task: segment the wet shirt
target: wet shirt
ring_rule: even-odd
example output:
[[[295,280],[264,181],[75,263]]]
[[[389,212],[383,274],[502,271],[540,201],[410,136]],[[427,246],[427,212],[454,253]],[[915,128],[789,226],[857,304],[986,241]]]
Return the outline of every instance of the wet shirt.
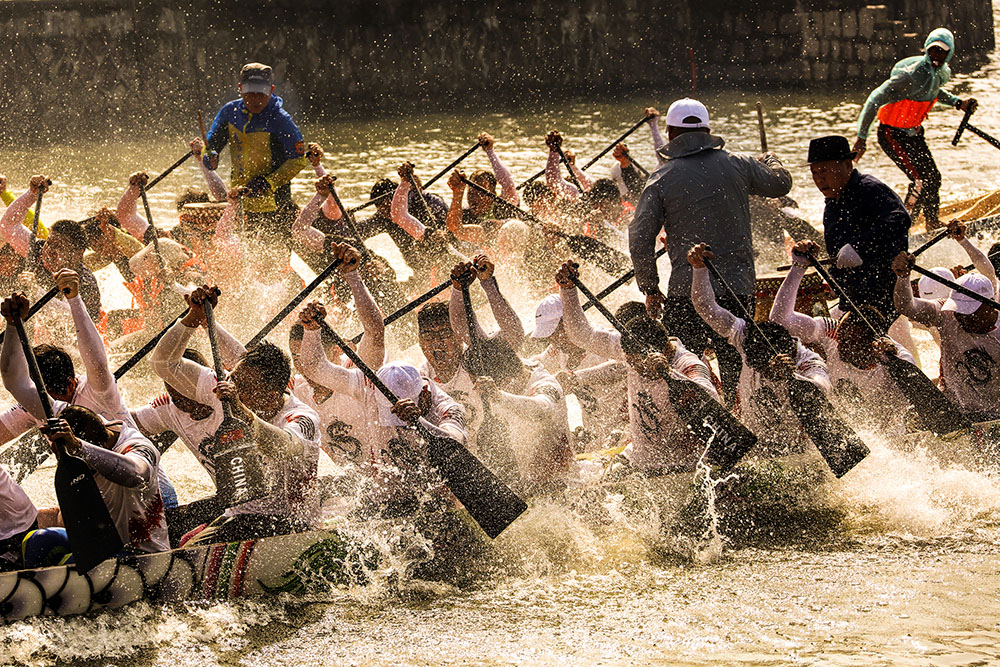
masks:
[[[37,514],[35,506],[19,484],[15,482],[4,468],[0,466],[0,541],[26,531],[35,521]]]
[[[368,433],[370,407],[347,395],[334,392],[320,401],[316,399],[315,390],[303,376],[297,375],[293,379],[293,395],[318,413],[321,425],[321,446],[330,458],[339,463],[345,461],[356,462],[360,460],[364,446],[363,442],[370,437]]]
[[[1000,331],[1000,326],[985,334],[970,334],[960,327],[953,312],[939,310],[937,325],[941,338],[941,387],[944,394],[953,401],[966,413],[984,413],[987,418],[994,419],[1000,417]]]

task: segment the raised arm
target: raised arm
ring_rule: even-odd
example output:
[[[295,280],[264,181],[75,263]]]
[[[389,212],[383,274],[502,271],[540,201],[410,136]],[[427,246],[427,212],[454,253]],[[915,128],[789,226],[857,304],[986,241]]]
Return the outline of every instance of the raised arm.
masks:
[[[479,134],[479,140],[489,160],[493,172],[501,189],[500,196],[507,201],[517,206],[521,204],[512,173],[496,154],[494,140],[492,136],[486,133]]]
[[[666,163],[666,159],[660,153],[660,149],[666,146],[667,142],[661,133],[658,123],[661,114],[654,108],[650,107],[645,110],[647,117],[647,124],[650,129],[653,146],[658,162],[661,166]]]
[[[239,205],[240,189],[235,189],[227,194],[227,206],[217,223],[212,242],[212,257],[214,261],[225,262],[236,262],[242,265],[243,259],[243,248],[242,243],[235,230],[235,224]]]
[[[969,257],[975,269],[980,273],[986,276],[991,282],[993,286],[994,296],[998,291],[998,281],[996,272],[992,263],[986,254],[972,243],[969,239],[962,235],[958,241]]]
[[[138,172],[131,175],[129,179],[129,185],[119,201],[116,212],[117,218],[124,229],[134,237],[138,239],[144,239],[149,226],[147,221],[137,213],[137,202],[140,196],[139,184],[148,182],[148,175],[144,172]]]
[[[186,397],[210,405],[214,403],[210,398],[198,396],[198,384],[203,368],[200,364],[183,358],[183,353],[197,324],[189,326],[184,323],[188,316],[169,328],[151,353],[150,364],[152,370],[168,384]]]
[[[227,196],[227,189],[222,179],[218,174],[216,170],[211,168],[206,164],[204,159],[205,145],[201,138],[197,138],[189,142],[189,148],[199,163],[199,167],[208,187],[209,193],[211,197],[214,201],[225,201]]]
[[[457,286],[453,280],[449,301],[449,318],[454,334],[461,344],[469,345],[469,332],[466,314],[464,304],[464,296],[460,287]],[[476,329],[478,339],[482,340],[489,336],[481,326],[473,311],[474,322]],[[453,279],[457,275],[454,269],[452,273]]]
[[[561,161],[558,153],[554,148],[550,148],[545,170],[546,182],[555,192],[560,192],[566,197],[574,200],[579,197],[581,193],[577,187],[563,178],[561,171]]]
[[[621,346],[621,335],[616,331],[595,329],[588,320],[580,302],[578,291],[567,277],[575,268],[565,262],[557,275],[563,307],[562,320],[571,343],[604,358],[625,362],[625,356]]]
[[[348,369],[342,366],[331,363],[326,357],[323,348],[318,324],[316,329],[305,328],[301,346],[300,355],[297,364],[303,375],[313,382],[335,393],[345,395],[360,401],[364,401],[364,385],[359,377],[360,371],[356,369]],[[308,310],[303,310],[301,314],[306,314]],[[305,327],[307,321],[302,320]]]
[[[902,252],[893,259],[892,268],[897,277],[893,295],[894,306],[899,313],[910,319],[927,326],[938,326],[940,321],[940,306],[935,302],[914,297],[910,280],[910,268],[916,258],[911,254]]]
[[[813,343],[822,337],[824,329],[821,320],[798,312],[794,310],[799,288],[806,269],[795,263],[780,286],[771,309],[769,319],[773,322],[783,325],[794,336],[799,338],[806,343]]]
[[[36,389],[29,377],[27,363],[18,338],[8,319],[7,326],[7,333],[0,348],[0,377],[4,386],[13,397],[31,416],[40,421],[45,421],[45,414]],[[5,305],[13,299],[4,299]]]
[[[729,338],[737,318],[729,311],[722,307],[717,303],[714,291],[710,279],[708,269],[703,266],[699,267],[694,266],[693,270],[691,298],[696,311],[709,326],[721,336]]]
[[[382,313],[364,282],[359,275],[358,268],[360,261],[360,254],[348,244],[340,244],[334,248],[334,256],[341,260],[340,270],[353,295],[354,306],[363,327],[363,335],[357,349],[358,354],[364,362],[373,368],[380,368],[385,360],[385,329]]]
[[[324,251],[325,234],[312,226],[313,221],[317,218],[329,191],[327,188],[326,194],[319,192],[319,180],[317,186],[317,192],[300,212],[292,226],[292,238],[314,252],[320,253]]]
[[[9,205],[0,218],[0,234],[7,243],[19,254],[23,257],[27,257],[32,239],[32,234],[23,224],[26,215],[37,199],[37,191],[29,189],[18,197]]]
[[[418,240],[423,240],[426,230],[425,226],[415,217],[408,212],[408,200],[410,188],[409,182],[407,178],[402,178],[393,195],[390,212],[392,221],[404,230],[412,237]]]
[[[501,334],[516,352],[521,348],[526,334],[522,322],[514,309],[500,290],[493,271],[493,264],[489,263],[489,274],[487,278],[483,278],[483,271],[479,271],[481,285],[486,295],[495,319],[498,324]]]
[[[64,269],[55,274],[56,283],[67,296],[77,336],[78,348],[86,370],[88,383],[101,394],[108,392],[115,386],[115,379],[110,369],[104,342],[79,295],[79,278],[75,272]]]
[[[126,454],[117,453],[102,446],[80,441],[79,456],[100,474],[113,483],[129,488],[136,488],[145,486],[154,481],[154,466],[147,457],[155,457],[154,453],[150,451],[143,452],[133,446]],[[152,445],[147,440],[144,449],[152,450]]]

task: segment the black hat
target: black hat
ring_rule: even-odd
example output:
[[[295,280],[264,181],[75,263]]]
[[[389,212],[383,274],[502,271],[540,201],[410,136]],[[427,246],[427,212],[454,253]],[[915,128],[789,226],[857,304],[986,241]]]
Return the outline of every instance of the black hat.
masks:
[[[807,161],[809,164],[826,161],[836,161],[849,159],[853,160],[856,156],[857,152],[851,150],[848,140],[844,136],[832,135],[811,140],[810,142]]]

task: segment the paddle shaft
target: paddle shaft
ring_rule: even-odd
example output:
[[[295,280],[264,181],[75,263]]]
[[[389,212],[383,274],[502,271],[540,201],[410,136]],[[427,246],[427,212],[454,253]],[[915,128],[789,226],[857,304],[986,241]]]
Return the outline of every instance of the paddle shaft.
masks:
[[[932,272],[919,266],[913,265],[912,270],[948,287],[954,291],[969,297],[981,303],[1000,310],[1000,304],[996,300],[985,297],[973,291],[954,281],[943,278]]]
[[[918,256],[945,238],[949,236],[950,232],[946,229],[940,232],[913,251],[913,256]],[[832,264],[833,260],[829,258],[816,259],[816,261],[822,264]],[[778,271],[784,271],[789,269],[793,266],[789,264],[776,267]],[[973,222],[993,221],[993,217],[985,218]],[[999,220],[1000,216],[996,216]]]
[[[618,144],[622,142],[649,120],[648,116],[638,121],[628,130],[613,141],[605,148],[583,166],[581,170],[585,171],[609,152]],[[517,186],[518,191],[530,183],[536,180],[545,174],[545,170],[543,169],[532,176],[521,184]]]
[[[557,152],[562,163],[563,163],[567,170],[570,182],[579,190],[580,194],[584,194],[585,190],[576,175],[570,163],[563,150],[561,143],[555,142],[553,147]]]
[[[472,189],[500,204],[516,216],[528,222],[541,225],[542,221],[531,213],[522,209],[493,192],[483,187],[464,176],[460,176],[462,182]]]
[[[214,369],[216,376],[220,381],[226,377],[225,369],[220,355],[215,318],[214,315],[214,309],[207,297],[203,305]],[[222,404],[224,415],[227,419],[232,417],[232,408],[230,400],[227,398],[219,400]]]
[[[463,161],[481,146],[477,143],[439,172],[426,183],[424,187],[429,187]],[[393,192],[387,192],[372,199],[362,204],[349,209],[351,213],[366,208],[392,196]]]
[[[152,233],[152,242],[161,270],[165,268],[164,260],[160,252],[158,237],[159,236],[153,220],[146,192],[147,188],[140,183],[139,185],[140,195],[142,201],[147,222]]]
[[[29,376],[34,385],[46,419],[49,423],[54,419],[54,415],[49,397],[32,347],[24,327],[23,320],[19,317],[15,317],[12,322],[19,339],[27,363]],[[59,455],[63,454],[60,448]]]
[[[756,106],[759,134],[760,139],[761,151],[765,153],[768,151],[766,133],[764,122],[763,108],[762,104],[759,100],[756,104]]]
[[[27,321],[55,296],[59,291],[59,287],[53,287],[35,302],[29,309],[23,321]],[[6,331],[0,332],[0,342],[2,342],[5,332]]]
[[[193,153],[188,152],[155,178],[148,183],[145,187],[146,190],[153,188],[159,182],[193,155]],[[206,150],[208,150],[207,145],[206,141]]]
[[[392,323],[409,313],[430,300],[448,288],[452,283],[451,278],[433,288],[383,319],[383,324],[387,325]],[[350,340],[355,344],[359,343],[364,334],[363,332]]]
[[[367,259],[370,253],[361,236],[357,227],[352,213],[345,208],[335,188],[331,185],[330,190],[330,194],[339,210],[346,225],[358,244],[359,251],[363,257]]]
[[[622,338],[627,337],[627,333],[620,321],[614,315],[601,301],[597,296],[586,287],[578,277],[570,275],[570,279],[581,293],[596,307],[602,316],[621,334]]]
[[[648,179],[650,173],[643,167],[630,155],[626,154],[626,156],[632,166],[643,175],[643,177]]]
[[[606,297],[625,284],[631,281],[636,271],[632,269],[625,273],[602,290],[596,294],[596,298],[600,300]],[[666,254],[667,248],[664,246],[654,254],[654,260]],[[583,310],[587,310],[594,306],[594,301],[589,300],[582,306]]]
[[[705,266],[716,280],[727,292],[738,307],[744,320],[751,326],[755,328],[775,354],[779,354],[770,340],[759,327],[754,318],[742,301],[710,260],[703,258]]]
[[[435,217],[429,203],[425,197],[421,188],[417,186],[416,179],[411,171],[407,176],[407,178],[413,191],[417,194],[422,206],[422,208],[428,220],[427,225],[432,227],[435,223]]]
[[[44,187],[39,187],[34,210],[34,215],[29,250],[28,263],[29,267],[34,268],[38,263],[41,248],[38,242],[38,232],[40,221],[40,212],[43,194],[44,194]]]
[[[171,327],[188,313],[188,309],[185,309],[182,313],[177,316],[157,334],[141,348],[137,351],[114,372],[114,376],[117,381],[122,377],[145,357],[157,344]]]
[[[337,269],[341,262],[341,259],[336,259],[324,269],[277,314],[247,343],[246,348],[251,348],[262,340],[290,313],[313,291]]]

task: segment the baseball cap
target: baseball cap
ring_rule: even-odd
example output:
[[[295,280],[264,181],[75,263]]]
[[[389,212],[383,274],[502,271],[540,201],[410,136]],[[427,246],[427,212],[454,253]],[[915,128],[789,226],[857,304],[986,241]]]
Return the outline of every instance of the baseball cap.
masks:
[[[562,317],[563,309],[563,305],[559,293],[545,297],[537,306],[535,316],[535,326],[531,338],[542,339],[549,337],[555,332]]]
[[[416,402],[425,385],[425,381],[416,367],[411,364],[403,362],[390,362],[379,369],[376,376],[401,400],[410,399]],[[385,397],[380,394],[377,399],[379,420],[382,426],[405,426],[408,425],[391,412],[393,406]]]
[[[951,289],[939,282],[927,276],[922,276],[918,282],[918,297],[922,299],[932,300],[947,299],[951,294]],[[940,277],[949,280],[954,280],[954,275],[951,270],[941,266],[930,269],[931,272]]]
[[[248,63],[241,68],[240,77],[240,87],[242,93],[261,93],[270,94],[273,86],[273,75],[271,67],[260,63]]]
[[[683,98],[672,103],[667,111],[666,120],[666,125],[671,127],[694,128],[709,128],[709,117],[707,109],[701,102],[690,98]]]
[[[946,51],[950,51],[950,46],[945,42],[941,40],[936,40],[926,45],[925,51],[926,51],[935,46],[940,48]]]
[[[981,296],[991,299],[995,299],[995,293],[993,285],[989,278],[979,273],[969,273],[958,279],[957,283]],[[948,299],[942,307],[943,311],[953,311],[959,314],[967,315],[976,311],[982,303],[966,295],[953,291]]]

